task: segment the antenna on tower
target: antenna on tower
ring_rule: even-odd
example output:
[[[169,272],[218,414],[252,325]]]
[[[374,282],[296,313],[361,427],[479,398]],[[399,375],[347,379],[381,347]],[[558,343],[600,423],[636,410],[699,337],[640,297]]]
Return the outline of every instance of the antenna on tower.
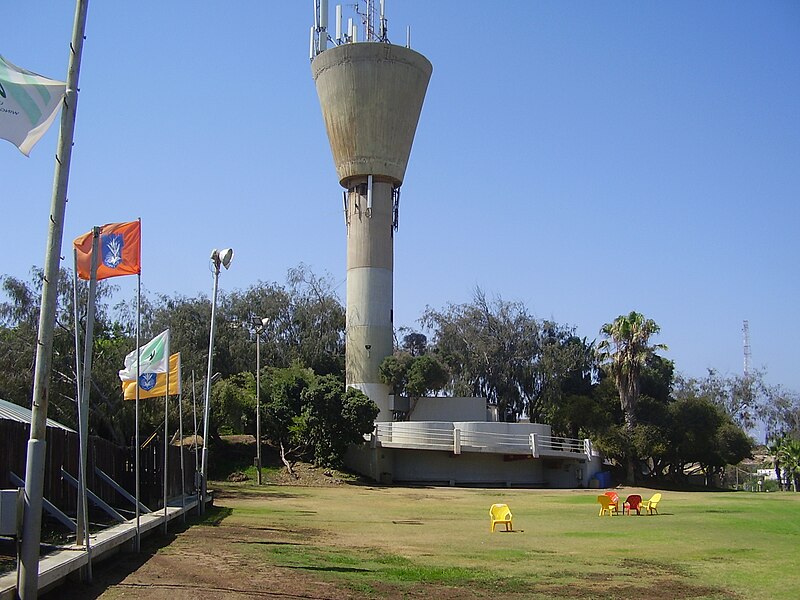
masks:
[[[327,44],[329,37],[327,30],[328,24],[328,0],[313,0],[314,8],[314,23],[311,29],[310,50],[310,58],[313,59],[317,55],[323,52],[327,49]]]
[[[743,370],[744,378],[747,379],[750,377],[751,360],[751,352],[750,341],[749,324],[749,320],[743,320],[743,339],[744,361]]]

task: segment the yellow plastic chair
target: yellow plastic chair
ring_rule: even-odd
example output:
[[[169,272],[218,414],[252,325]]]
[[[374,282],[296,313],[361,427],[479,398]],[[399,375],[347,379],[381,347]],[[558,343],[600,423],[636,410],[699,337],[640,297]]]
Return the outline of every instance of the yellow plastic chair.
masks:
[[[598,516],[603,516],[607,512],[608,516],[612,516],[612,514],[617,514],[617,505],[613,502],[612,498],[605,494],[597,496],[597,502],[602,505]]]
[[[509,508],[506,504],[493,504],[489,511],[491,522],[491,532],[494,532],[496,524],[505,524],[506,531],[513,531],[512,518],[512,514]]]
[[[647,513],[651,515],[654,513],[659,515],[657,508],[658,504],[662,497],[662,493],[656,493],[648,500],[643,500],[640,505],[640,509],[647,510]]]

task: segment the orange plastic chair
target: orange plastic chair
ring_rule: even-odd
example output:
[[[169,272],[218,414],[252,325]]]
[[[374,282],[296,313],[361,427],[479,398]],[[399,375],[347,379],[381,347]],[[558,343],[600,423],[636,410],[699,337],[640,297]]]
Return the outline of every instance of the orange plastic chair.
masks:
[[[617,493],[613,491],[608,491],[604,494],[609,497],[613,506],[614,513],[618,513],[620,508],[619,497]]]
[[[623,505],[623,516],[627,510],[628,515],[632,515],[632,511],[636,511],[637,515],[641,514],[640,510],[640,506],[642,502],[642,495],[634,494],[628,496],[625,501]]]
[[[658,504],[662,497],[662,493],[656,493],[648,500],[644,500],[639,507],[643,510],[647,510],[648,514],[659,514],[657,508]]]
[[[606,511],[610,517],[617,512],[616,505],[612,501],[611,497],[604,494],[597,496],[597,502],[601,504],[601,508],[598,516],[603,516]]]
[[[505,531],[513,531],[512,518],[512,514],[509,508],[506,504],[493,504],[489,511],[491,522],[491,532],[494,532],[497,524],[504,524],[506,528]]]

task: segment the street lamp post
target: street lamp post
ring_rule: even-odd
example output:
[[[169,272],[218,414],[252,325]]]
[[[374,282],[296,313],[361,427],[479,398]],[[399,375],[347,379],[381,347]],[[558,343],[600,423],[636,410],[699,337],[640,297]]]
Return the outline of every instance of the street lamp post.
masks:
[[[216,305],[220,267],[224,266],[228,270],[233,257],[233,250],[229,248],[219,251],[214,249],[210,257],[214,270],[214,282],[213,289],[208,358],[207,373],[205,389],[204,410],[203,442],[201,476],[201,494],[200,513],[204,515],[207,495],[208,463],[208,447],[210,404],[210,395],[213,364],[213,349],[215,330]]]
[[[257,360],[256,371],[256,446],[256,458],[257,480],[258,485],[262,484],[261,436],[260,394],[260,373],[261,369],[260,352],[260,340],[269,321],[265,318],[253,317],[252,320],[256,337],[256,356]]]

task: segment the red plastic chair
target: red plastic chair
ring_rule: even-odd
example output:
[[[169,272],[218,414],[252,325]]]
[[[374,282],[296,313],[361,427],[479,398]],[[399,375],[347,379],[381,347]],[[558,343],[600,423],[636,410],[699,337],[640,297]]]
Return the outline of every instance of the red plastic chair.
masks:
[[[632,515],[632,511],[636,511],[637,516],[641,514],[640,507],[642,500],[641,495],[635,494],[628,496],[625,501],[623,505],[623,516],[627,510],[628,515]]]

